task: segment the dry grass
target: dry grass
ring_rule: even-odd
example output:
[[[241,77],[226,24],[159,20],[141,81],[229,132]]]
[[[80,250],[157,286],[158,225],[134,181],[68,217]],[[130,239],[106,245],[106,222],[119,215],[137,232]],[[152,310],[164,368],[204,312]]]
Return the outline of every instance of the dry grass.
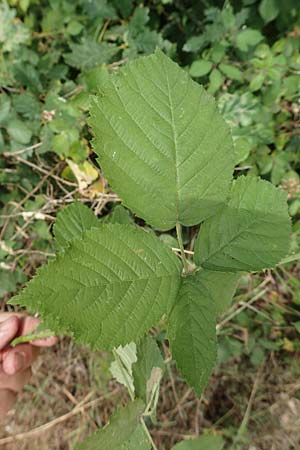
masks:
[[[20,397],[15,409],[9,414],[1,430],[1,438],[11,438],[12,442],[4,445],[0,440],[0,448],[4,450],[70,450],[90,433],[107,422],[110,415],[117,405],[128,400],[126,393],[122,387],[108,380],[108,359],[106,354],[93,354],[81,347],[74,346],[68,339],[63,339],[52,354],[46,350],[35,366],[32,383]],[[192,390],[181,380],[173,366],[170,377],[167,373],[161,390],[157,424],[152,427],[152,434],[159,449],[170,450],[174,444],[182,439],[196,436],[208,430],[217,433],[227,432],[234,435],[243,419],[251,393],[256,374],[253,370],[245,371],[246,362],[242,360],[223,368],[213,378],[201,401],[195,397]],[[254,450],[284,450],[300,448],[300,405],[299,394],[300,390],[298,361],[296,355],[289,371],[282,361],[270,358],[263,369],[258,387],[251,408],[248,430],[241,448]],[[16,440],[20,433],[25,433],[22,439]]]

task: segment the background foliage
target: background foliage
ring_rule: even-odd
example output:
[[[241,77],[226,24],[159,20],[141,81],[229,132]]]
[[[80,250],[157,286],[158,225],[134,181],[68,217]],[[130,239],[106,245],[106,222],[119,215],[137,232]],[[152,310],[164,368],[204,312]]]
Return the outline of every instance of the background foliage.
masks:
[[[299,124],[300,102],[300,12],[297,0],[253,0],[233,1],[153,0],[144,2],[129,0],[55,0],[49,1],[27,0],[11,0],[0,3],[0,208],[0,293],[4,303],[32,275],[40,264],[53,255],[52,225],[58,211],[65,205],[78,199],[92,207],[97,215],[108,221],[120,215],[125,222],[134,220],[118,205],[119,199],[111,190],[97,165],[90,145],[91,135],[87,122],[90,94],[95,93],[109,72],[140,55],[149,54],[159,47],[187,70],[194,79],[204,85],[218,100],[220,110],[231,125],[235,146],[237,172],[257,174],[288,191],[290,213],[293,218],[292,252],[299,252],[300,220],[300,137]],[[267,376],[270,362],[275,360],[294,377],[300,371],[292,364],[300,350],[299,286],[297,265],[280,266],[275,272],[242,280],[232,313],[235,318],[225,317],[219,329],[220,352],[215,393],[220,388],[224,401],[216,413],[218,403],[212,393],[210,412],[203,412],[207,422],[201,422],[201,432],[212,425],[230,440],[239,429],[237,445],[243,446],[260,438],[257,448],[270,448],[256,431],[264,427],[263,417],[256,413],[251,420],[244,415],[250,393],[244,388],[240,408],[226,419],[233,393],[238,391],[238,372],[247,370],[255,375],[262,363]],[[300,437],[295,444],[279,444],[278,450],[300,447]],[[223,378],[235,379],[237,383],[225,389]],[[174,245],[172,234],[162,234],[160,238]],[[243,306],[242,302],[251,301],[257,297],[252,308]],[[158,435],[166,447],[172,439]],[[236,365],[228,368],[232,360]],[[183,388],[179,379],[179,390]]]

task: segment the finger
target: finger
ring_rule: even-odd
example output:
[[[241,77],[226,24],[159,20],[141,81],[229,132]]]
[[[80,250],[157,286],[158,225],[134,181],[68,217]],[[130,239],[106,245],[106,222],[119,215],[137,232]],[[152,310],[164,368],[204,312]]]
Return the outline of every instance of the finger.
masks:
[[[15,402],[17,397],[16,393],[6,389],[0,389],[0,419],[1,421],[13,406]]]
[[[12,316],[8,318],[0,323],[0,351],[4,349],[18,333],[20,323],[20,319],[17,316],[13,315]]]
[[[24,317],[21,323],[20,331],[20,335],[24,335],[28,334],[36,329],[40,322],[38,318],[32,317]],[[55,345],[58,341],[57,337],[48,337],[50,338],[38,339],[30,342],[32,346],[39,347],[50,347]]]
[[[57,344],[58,340],[58,338],[56,337],[47,337],[49,338],[39,339],[35,340],[30,342],[31,345],[37,347],[51,347]]]
[[[36,358],[39,352],[38,348],[31,346],[31,344],[22,344],[15,347],[16,348],[11,348],[5,351],[3,355],[2,367],[4,372],[9,375],[13,375],[30,367]]]
[[[22,317],[19,333],[20,336],[23,336],[29,334],[36,329],[39,324],[40,324],[40,320],[38,318],[30,316],[26,316]]]
[[[0,371],[0,383],[1,389],[8,389],[14,392],[19,392],[23,390],[24,385],[28,383],[31,377],[32,372],[30,368],[27,369],[12,376],[8,375],[1,370]]]
[[[3,322],[12,317],[22,318],[25,315],[21,313],[16,313],[0,312],[0,323]]]

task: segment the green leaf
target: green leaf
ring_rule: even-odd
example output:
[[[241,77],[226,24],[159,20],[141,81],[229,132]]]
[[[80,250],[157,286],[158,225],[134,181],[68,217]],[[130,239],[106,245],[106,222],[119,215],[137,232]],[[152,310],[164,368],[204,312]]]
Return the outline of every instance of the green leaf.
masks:
[[[227,195],[233,168],[233,147],[229,129],[218,112],[214,100],[180,68],[159,50],[153,55],[136,60],[120,70],[118,74],[112,74],[99,95],[92,103],[91,116],[91,123],[95,136],[94,147],[106,177],[127,206],[153,226],[163,230],[171,229],[178,222],[188,226],[196,224],[214,214],[223,205]]]
[[[257,30],[249,28],[246,29],[241,31],[237,34],[236,42],[238,49],[244,52],[248,51],[251,47],[253,47],[258,44],[262,39],[263,41],[263,35]]]
[[[295,321],[297,322],[293,322],[293,325],[297,332],[300,334],[300,321]]]
[[[10,114],[11,106],[11,102],[10,98],[7,94],[3,93],[1,93],[0,96],[0,124],[3,125],[7,120]]]
[[[277,17],[279,13],[279,9],[278,2],[277,0],[262,0],[259,6],[259,12],[265,23],[271,22],[273,20]]]
[[[195,262],[210,270],[231,271],[257,271],[274,266],[287,254],[289,245],[290,223],[288,212],[285,192],[266,181],[251,177],[241,177],[237,179],[233,185],[230,199],[227,207],[203,224],[195,243]]]
[[[79,138],[77,129],[66,129],[61,132],[53,137],[52,142],[52,150],[60,156],[69,156],[71,147],[74,142]]]
[[[212,63],[210,61],[202,60],[197,60],[199,61],[194,61],[191,66],[189,72],[192,77],[200,77],[205,75],[209,73],[212,67]]]
[[[111,59],[119,50],[117,46],[112,46],[104,42],[98,43],[91,39],[84,39],[81,44],[76,44],[74,43],[70,45],[72,52],[64,54],[64,58],[67,64],[73,67],[75,67],[83,71],[97,66],[101,64],[108,63]]]
[[[180,371],[187,381],[195,390],[196,394],[200,397],[206,385],[215,363],[216,359],[216,314],[215,305],[210,292],[201,281],[201,272],[190,276],[183,281],[173,309],[169,319],[168,337],[170,342],[172,355],[175,360]]]
[[[241,81],[243,77],[242,72],[236,67],[232,65],[222,63],[219,65],[219,69],[229,78],[233,80]]]
[[[140,419],[144,410],[144,403],[139,399],[130,403],[125,407],[120,409],[112,416],[109,424],[104,428],[99,430],[76,448],[78,450],[102,450],[128,450],[123,445],[131,438],[138,428]]]
[[[14,119],[8,122],[7,129],[8,133],[12,139],[19,143],[24,144],[28,144],[30,141],[32,136],[32,132],[24,122],[18,119]]]
[[[138,425],[136,429],[132,435],[127,442],[124,443],[121,447],[117,449],[112,449],[115,450],[152,450],[152,447],[147,436],[146,435],[142,425]]]
[[[75,202],[68,206],[58,213],[53,229],[56,241],[62,249],[63,248],[67,247],[69,243],[73,240],[80,238],[83,232],[88,230],[93,227],[97,227],[100,223],[94,214],[91,209],[79,202]]]
[[[215,305],[215,310],[218,315],[224,313],[229,307],[231,303],[237,287],[241,274],[239,273],[233,273],[216,271],[206,270],[204,269],[199,272],[198,277],[198,281],[203,288],[203,290],[208,292],[211,298]]]
[[[132,368],[133,372],[135,391],[136,395],[141,398],[147,403],[148,403],[151,392],[151,386],[149,386],[148,382],[151,377],[152,372],[153,368],[157,368],[164,369],[164,364],[163,359],[157,344],[154,339],[149,337],[145,337],[139,344],[137,348],[137,362],[133,364]]]
[[[211,73],[210,72],[209,80],[210,84],[209,85],[208,91],[210,94],[214,94],[222,85],[224,81],[224,78],[221,72],[217,69],[213,69]]]
[[[206,39],[205,35],[202,35],[198,36],[193,36],[189,39],[187,41],[184,45],[183,47],[183,51],[186,52],[196,52],[200,50],[204,45],[206,43]]]
[[[92,347],[109,349],[140,339],[163,315],[168,313],[173,304],[179,287],[181,266],[179,260],[168,248],[163,245],[155,235],[133,225],[101,224],[97,228],[93,228],[82,235],[81,239],[73,240],[68,248],[53,261],[38,271],[38,274],[18,296],[14,298],[13,303],[25,306],[31,310],[40,312],[48,327],[56,333],[73,333],[76,341],[88,344]]]
[[[250,91],[254,92],[259,90],[262,86],[265,78],[265,74],[263,73],[258,73],[251,81],[249,86],[250,90]]]
[[[30,31],[16,16],[16,10],[9,7],[6,1],[0,3],[0,39],[1,49],[5,52],[11,52],[17,49],[20,45],[27,41],[30,35]]]
[[[115,351],[118,355],[120,361],[123,367],[123,371],[121,368],[118,361],[113,361],[111,364],[109,369],[113,377],[120,383],[127,387],[128,383],[132,392],[134,391],[134,387],[132,371],[132,365],[137,361],[136,346],[135,342],[131,342],[131,343],[124,346],[119,346]]]
[[[189,440],[181,442],[175,445],[176,446],[171,449],[174,450],[222,450],[224,446],[224,442],[222,438],[219,436],[201,436],[201,437],[194,440]]]
[[[125,224],[129,224],[133,223],[133,219],[130,214],[129,210],[124,207],[121,205],[116,205],[110,215],[105,217],[106,221],[106,222],[114,224],[114,223]]]

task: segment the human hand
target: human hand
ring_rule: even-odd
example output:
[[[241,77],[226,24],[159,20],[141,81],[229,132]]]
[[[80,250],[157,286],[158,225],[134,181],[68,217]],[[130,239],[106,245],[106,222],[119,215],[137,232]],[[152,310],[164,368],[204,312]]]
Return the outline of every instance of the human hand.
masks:
[[[2,419],[11,408],[15,402],[18,394],[28,382],[31,376],[31,366],[37,357],[39,352],[39,347],[50,347],[56,344],[58,338],[52,337],[45,339],[36,340],[32,342],[18,345],[13,348],[8,346],[15,337],[26,335],[35,329],[40,321],[36,318],[13,313],[0,313],[0,419]]]

